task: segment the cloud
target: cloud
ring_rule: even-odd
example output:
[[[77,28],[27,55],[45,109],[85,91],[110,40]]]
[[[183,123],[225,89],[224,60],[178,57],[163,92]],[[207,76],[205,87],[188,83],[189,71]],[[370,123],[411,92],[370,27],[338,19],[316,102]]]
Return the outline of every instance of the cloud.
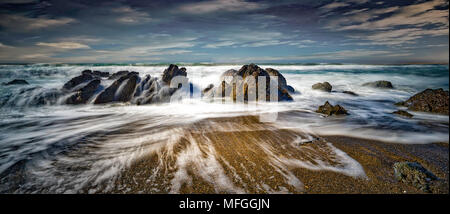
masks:
[[[345,7],[350,5],[350,4],[343,2],[335,2],[328,4],[321,7],[321,9],[323,9],[327,11],[333,10],[337,8]]]
[[[120,15],[119,16],[116,20],[118,22],[124,24],[141,24],[146,23],[152,21],[152,19],[149,15],[148,13],[136,10],[128,6],[122,6],[117,8],[112,8],[112,12]]]
[[[202,47],[207,48],[212,48],[227,47],[231,46],[237,43],[233,42],[234,41],[221,41],[223,42],[212,43],[208,44]]]
[[[42,46],[46,46],[55,48],[66,49],[88,49],[91,48],[87,45],[79,43],[73,42],[64,42],[52,43],[40,42],[35,45]]]
[[[14,14],[2,14],[0,17],[0,26],[7,28],[12,31],[28,31],[35,30],[52,27],[60,26],[75,22],[75,20],[71,18],[63,18],[53,19],[47,18],[42,16],[34,18],[30,18],[25,16]]]
[[[196,3],[191,3],[183,5],[176,10],[179,11],[190,14],[203,14],[217,12],[238,12],[254,10],[261,9],[267,6],[253,2],[248,2],[241,0],[213,0],[211,1],[207,1]]]

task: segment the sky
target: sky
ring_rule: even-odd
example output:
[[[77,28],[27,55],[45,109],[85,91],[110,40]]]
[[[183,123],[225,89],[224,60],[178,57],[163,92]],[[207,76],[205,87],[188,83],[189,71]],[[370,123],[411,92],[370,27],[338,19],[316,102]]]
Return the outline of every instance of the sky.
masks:
[[[67,0],[0,0],[0,63],[166,63],[175,62],[198,63],[356,63],[383,64],[408,63],[449,63],[449,0],[400,0],[285,0],[281,1],[263,0],[206,0],[202,1],[172,0]]]

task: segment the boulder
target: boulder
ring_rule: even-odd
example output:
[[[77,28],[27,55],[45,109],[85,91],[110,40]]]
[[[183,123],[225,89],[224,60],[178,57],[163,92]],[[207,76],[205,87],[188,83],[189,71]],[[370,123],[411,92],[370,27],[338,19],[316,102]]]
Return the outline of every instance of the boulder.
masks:
[[[284,76],[277,70],[270,68],[266,68],[265,70],[272,78],[276,78],[277,81],[278,79],[278,84],[280,88],[285,89],[289,92],[292,93],[296,92],[295,91],[295,90],[292,86],[288,85],[287,86],[287,82]]]
[[[182,67],[183,68],[178,68],[178,66],[173,64],[170,64],[168,68],[164,70],[162,78],[162,80],[165,84],[170,85],[170,82],[173,77],[178,76],[187,76],[186,68]]]
[[[134,72],[131,72],[126,75],[121,77],[110,85],[110,86],[100,93],[99,95],[94,102],[96,104],[101,104],[113,102],[126,102],[131,100],[132,96],[134,93],[139,76]]]
[[[26,85],[30,84],[25,80],[21,79],[15,79],[11,81],[6,83],[3,83],[3,85]]]
[[[68,81],[68,82],[64,84],[63,89],[64,90],[71,90],[77,86],[83,83],[85,83],[94,79],[96,78],[90,73],[85,70],[85,71],[82,72],[82,75],[75,77]]]
[[[317,83],[313,85],[312,84],[312,89],[317,90],[319,90],[327,92],[331,92],[332,88],[331,84],[327,82],[322,82],[324,83]]]
[[[263,100],[270,100],[270,88],[271,81],[269,73],[265,70],[254,64],[249,64],[241,67],[238,71],[234,70],[229,70],[223,73],[221,77],[222,77],[221,87],[218,87],[215,91],[215,95],[221,97],[225,97],[225,91],[231,91],[230,97],[235,101],[236,101],[238,95],[243,96],[245,101],[249,101],[249,97],[256,97],[257,101],[261,99],[257,94],[258,82],[258,77],[261,76],[265,77],[266,83],[266,94]],[[293,100],[286,88],[282,87],[278,84],[277,92],[278,94],[278,101],[291,101]],[[282,83],[284,78],[278,71],[272,69],[268,69],[272,72],[277,74]],[[226,76],[232,76],[231,81],[225,79]],[[255,78],[245,79],[250,76]],[[241,78],[236,78],[239,76]]]
[[[66,100],[66,104],[86,104],[89,99],[93,96],[99,87],[101,82],[99,79],[95,79],[91,81],[86,85],[77,91],[71,96]]]
[[[346,109],[339,105],[334,105],[336,106],[331,105],[327,100],[324,105],[320,106],[319,107],[316,111],[318,113],[324,114],[329,116],[334,115],[346,115],[348,114]]]
[[[393,86],[391,82],[383,80],[378,80],[380,81],[377,81],[365,83],[362,85],[365,86],[377,88],[385,88],[389,89],[393,88]]]
[[[408,110],[415,111],[429,112],[433,113],[449,115],[449,91],[445,91],[441,88],[439,89],[427,89],[421,92],[414,95],[407,100],[403,102],[396,103],[396,105],[408,107]]]
[[[414,116],[406,111],[402,110],[396,110],[398,111],[394,111],[393,114],[395,114],[406,117],[411,118]]]
[[[417,188],[425,192],[431,192],[430,185],[431,187],[432,182],[438,180],[438,179],[434,174],[423,167],[420,163],[414,162],[396,162],[394,165],[394,175],[397,180],[404,183],[412,185]]]

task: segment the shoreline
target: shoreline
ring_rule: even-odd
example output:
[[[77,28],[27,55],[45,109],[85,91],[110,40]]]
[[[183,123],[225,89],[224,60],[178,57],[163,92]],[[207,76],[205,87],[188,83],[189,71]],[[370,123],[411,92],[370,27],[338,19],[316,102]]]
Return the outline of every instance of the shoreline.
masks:
[[[383,194],[388,193],[399,194],[408,193],[419,194],[424,192],[412,186],[396,181],[394,176],[393,163],[401,161],[413,161],[418,162],[431,171],[442,180],[441,185],[433,188],[431,193],[448,194],[448,181],[449,177],[448,162],[448,143],[414,144],[402,144],[388,143],[342,136],[321,136],[316,140],[300,146],[307,147],[307,152],[293,151],[290,142],[298,134],[288,130],[280,130],[234,131],[213,131],[209,133],[190,133],[198,146],[200,159],[185,165],[185,179],[177,185],[177,191],[173,191],[174,184],[173,180],[180,169],[177,158],[194,144],[187,138],[182,138],[174,146],[172,151],[163,149],[137,160],[121,173],[120,177],[115,184],[117,188],[110,193],[261,193],[297,193],[301,194],[346,193],[368,193]],[[312,169],[286,164],[283,158],[291,158],[313,163],[320,159],[331,166],[340,164],[333,151],[326,147],[326,142],[330,143],[335,147],[345,153],[359,163],[364,170],[366,177],[350,176],[335,170]],[[257,124],[256,119],[251,116],[241,116],[243,117],[207,119],[217,122],[227,122],[231,121],[250,126]],[[201,162],[209,159],[213,153],[224,174],[206,174],[201,167],[212,167],[206,163]],[[228,182],[221,183],[240,190],[234,192],[229,189],[220,189],[220,179],[224,175],[229,178]],[[317,155],[309,160],[305,160],[306,156],[312,157]],[[148,177],[156,178],[150,183]],[[263,138],[268,140],[258,145]],[[268,155],[266,149],[274,155]],[[160,168],[161,162],[166,168]],[[297,179],[301,184],[294,184]],[[286,177],[292,176],[290,182]],[[178,155],[171,156],[171,152]],[[279,167],[272,164],[278,163]],[[199,124],[193,126],[198,128]]]

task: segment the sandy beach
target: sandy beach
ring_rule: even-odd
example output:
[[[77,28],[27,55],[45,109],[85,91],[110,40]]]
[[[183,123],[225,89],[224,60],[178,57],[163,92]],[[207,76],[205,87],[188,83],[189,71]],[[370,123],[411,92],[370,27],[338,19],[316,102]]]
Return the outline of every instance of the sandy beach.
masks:
[[[404,161],[418,162],[431,171],[442,180],[440,185],[432,186],[432,193],[448,194],[448,182],[449,172],[448,168],[449,154],[448,143],[416,144],[409,145],[384,142],[340,136],[330,136],[318,137],[312,141],[299,145],[292,144],[299,133],[289,130],[280,129],[255,131],[207,131],[199,133],[194,129],[185,134],[195,140],[194,144],[185,137],[169,148],[165,147],[134,162],[128,169],[124,170],[115,185],[122,188],[113,190],[114,193],[168,193],[172,190],[170,180],[177,176],[174,172],[179,170],[177,163],[186,151],[195,147],[199,150],[195,161],[185,165],[185,178],[180,184],[178,193],[228,193],[220,189],[217,182],[222,182],[234,187],[235,192],[256,193],[372,193],[415,194],[424,192],[410,185],[397,181],[394,176],[393,166],[395,162]],[[332,168],[342,164],[337,157],[335,148],[345,153],[362,166],[365,176],[351,176],[349,172],[341,171]],[[210,122],[231,123],[236,126],[256,127],[261,125],[255,117],[247,116],[232,118],[217,118],[197,123],[195,127],[207,126]],[[330,166],[330,170],[320,170],[289,163],[294,160],[299,160],[318,165],[317,160],[323,165]],[[221,166],[211,167],[211,171],[198,168],[209,166],[208,160]],[[207,180],[205,175],[217,174],[217,179]],[[223,174],[215,173],[223,168]],[[152,182],[148,182],[150,177],[155,178]],[[227,179],[218,177],[224,175]]]

